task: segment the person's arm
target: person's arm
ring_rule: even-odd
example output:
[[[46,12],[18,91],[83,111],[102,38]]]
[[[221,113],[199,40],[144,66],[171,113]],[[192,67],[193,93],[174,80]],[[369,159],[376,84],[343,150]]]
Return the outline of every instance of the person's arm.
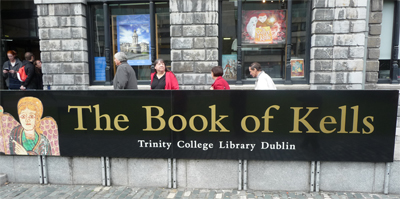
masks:
[[[121,67],[119,71],[117,70],[118,79],[117,83],[116,81],[117,89],[123,89],[125,88],[128,81],[128,74],[126,70],[126,67],[122,66],[124,67]]]
[[[175,75],[171,72],[169,73],[171,73],[169,77],[171,82],[171,90],[179,90],[179,85]]]
[[[26,79],[22,84],[25,88],[29,85],[32,79],[35,74],[34,67],[33,65],[29,63],[30,64],[26,64],[25,69],[26,75],[27,73],[27,77]]]
[[[8,74],[9,68],[8,61],[6,61],[5,63],[4,61],[3,68],[3,73],[2,71],[3,75],[3,76],[6,80],[8,78]]]

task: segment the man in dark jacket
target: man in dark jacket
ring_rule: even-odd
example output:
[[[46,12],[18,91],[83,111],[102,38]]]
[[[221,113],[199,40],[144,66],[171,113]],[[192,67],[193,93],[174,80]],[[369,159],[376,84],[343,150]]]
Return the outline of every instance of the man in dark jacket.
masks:
[[[35,72],[35,68],[33,64],[34,60],[34,55],[30,52],[26,52],[25,55],[25,59],[22,64],[22,66],[25,66],[25,72],[27,76],[26,80],[23,82],[20,88],[21,90],[32,89],[37,89],[37,83]]]

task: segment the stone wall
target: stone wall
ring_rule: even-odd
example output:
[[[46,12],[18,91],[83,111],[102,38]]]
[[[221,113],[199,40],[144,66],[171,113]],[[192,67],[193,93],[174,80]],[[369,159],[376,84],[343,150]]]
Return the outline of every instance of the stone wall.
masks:
[[[181,89],[196,89],[200,90],[209,88],[213,81],[210,74],[211,68],[218,65],[218,0],[170,0],[171,45],[171,50],[172,70],[176,75]]]
[[[43,63],[42,68],[44,89],[47,89],[47,85],[51,85],[51,90],[86,90],[89,85],[88,47],[87,41],[86,20],[86,3],[77,1],[63,1],[73,3],[67,3],[53,4],[48,1],[40,1],[38,0],[34,2],[37,4],[39,34],[41,57]]]
[[[311,48],[310,79],[311,89],[316,89],[320,90],[325,89],[362,89],[363,76],[365,48],[367,44],[365,36],[366,29],[367,6],[368,0],[313,0],[312,11],[312,25]]]
[[[379,65],[380,47],[381,39],[380,37],[381,31],[383,0],[371,0],[369,18],[369,26],[368,49],[367,61],[366,74],[366,82],[365,89],[376,89],[376,84],[378,80]]]

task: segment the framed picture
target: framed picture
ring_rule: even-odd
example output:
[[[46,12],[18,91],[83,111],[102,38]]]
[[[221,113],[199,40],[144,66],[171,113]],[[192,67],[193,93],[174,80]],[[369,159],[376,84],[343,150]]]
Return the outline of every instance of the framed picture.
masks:
[[[149,14],[141,14],[139,15],[120,15],[116,17],[117,37],[118,52],[125,52],[127,56],[129,65],[151,65],[151,54],[150,47],[151,43],[150,34],[150,18]]]
[[[242,11],[242,44],[285,44],[286,34],[286,15],[285,10],[248,10],[246,11]]]
[[[290,63],[291,65],[291,76],[294,77],[304,77],[304,59],[291,59]]]
[[[223,78],[227,80],[236,80],[237,78],[237,54],[229,54],[225,55],[222,55],[222,66],[224,74],[223,73]]]

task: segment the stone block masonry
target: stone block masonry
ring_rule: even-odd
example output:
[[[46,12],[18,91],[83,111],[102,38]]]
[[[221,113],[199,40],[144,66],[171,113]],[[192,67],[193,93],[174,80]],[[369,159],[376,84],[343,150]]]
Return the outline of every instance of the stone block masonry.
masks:
[[[218,0],[170,0],[171,46],[172,71],[176,74],[181,89],[199,89],[201,90],[207,88],[211,85],[206,81],[207,75],[209,75],[212,67],[218,65]]]
[[[69,0],[63,1],[42,1],[36,0],[37,9],[41,57],[43,64],[43,81],[46,90],[48,84],[52,90],[84,90],[88,89],[89,83],[88,47],[86,23],[86,1]]]
[[[369,1],[377,1],[375,0],[313,0],[312,9],[311,36],[310,71],[310,79],[311,89],[361,89],[364,79],[371,81],[375,80],[375,76],[363,72],[367,61],[365,57],[365,52],[369,52],[369,59],[374,60],[380,45],[380,27],[376,25],[372,25],[372,31],[373,37],[367,38],[365,37],[369,27],[366,21],[370,18],[368,7]],[[379,22],[379,12],[369,23],[373,21]],[[375,11],[380,9],[378,2]],[[368,65],[376,64],[376,62],[372,62]],[[376,68],[373,65],[369,68]]]

